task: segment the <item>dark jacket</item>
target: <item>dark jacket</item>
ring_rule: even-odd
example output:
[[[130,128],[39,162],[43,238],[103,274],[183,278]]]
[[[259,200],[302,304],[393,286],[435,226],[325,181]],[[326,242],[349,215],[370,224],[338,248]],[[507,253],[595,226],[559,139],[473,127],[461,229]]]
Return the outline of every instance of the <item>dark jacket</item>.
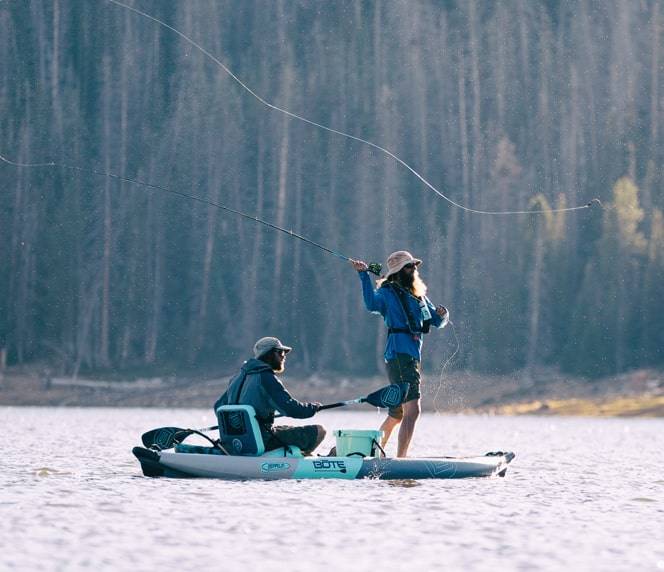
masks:
[[[271,367],[263,361],[252,358],[243,364],[238,374],[231,378],[227,391],[218,399],[214,406],[215,413],[219,406],[230,404],[240,404],[253,406],[256,412],[256,416],[262,429],[269,432],[274,422],[275,411],[292,418],[310,418],[318,411],[318,407],[311,403],[304,403],[294,399],[274,373]]]

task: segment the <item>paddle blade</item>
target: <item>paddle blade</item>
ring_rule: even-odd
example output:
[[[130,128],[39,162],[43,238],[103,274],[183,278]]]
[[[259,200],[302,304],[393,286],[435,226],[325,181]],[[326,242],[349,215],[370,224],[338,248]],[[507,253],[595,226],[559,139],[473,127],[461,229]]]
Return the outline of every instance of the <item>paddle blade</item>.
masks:
[[[143,443],[146,448],[152,448],[156,447],[160,450],[168,449],[181,442],[191,433],[188,430],[176,427],[164,427],[160,428],[154,429],[143,434],[141,438]]]
[[[391,408],[396,407],[404,401],[409,387],[409,383],[401,383],[397,384],[392,384],[368,395],[364,400],[366,402],[376,407],[385,408]]]

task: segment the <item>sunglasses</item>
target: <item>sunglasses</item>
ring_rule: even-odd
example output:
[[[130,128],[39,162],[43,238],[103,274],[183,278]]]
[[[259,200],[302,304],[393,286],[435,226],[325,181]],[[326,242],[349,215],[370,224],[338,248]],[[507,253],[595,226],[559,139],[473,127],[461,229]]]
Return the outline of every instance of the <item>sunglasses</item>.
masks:
[[[416,264],[414,263],[409,263],[405,265],[402,267],[405,269],[411,270],[416,268]]]

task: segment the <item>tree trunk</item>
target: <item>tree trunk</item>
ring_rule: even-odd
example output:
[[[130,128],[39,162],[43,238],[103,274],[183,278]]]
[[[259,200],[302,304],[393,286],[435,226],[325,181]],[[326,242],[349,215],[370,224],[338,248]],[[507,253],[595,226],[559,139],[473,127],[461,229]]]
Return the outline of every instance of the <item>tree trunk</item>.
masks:
[[[529,323],[528,344],[526,364],[527,369],[530,370],[536,365],[540,342],[539,335],[541,327],[540,319],[541,311],[542,285],[542,280],[544,269],[544,226],[543,222],[540,218],[535,224],[535,238],[533,248],[533,266],[531,272],[529,288]]]

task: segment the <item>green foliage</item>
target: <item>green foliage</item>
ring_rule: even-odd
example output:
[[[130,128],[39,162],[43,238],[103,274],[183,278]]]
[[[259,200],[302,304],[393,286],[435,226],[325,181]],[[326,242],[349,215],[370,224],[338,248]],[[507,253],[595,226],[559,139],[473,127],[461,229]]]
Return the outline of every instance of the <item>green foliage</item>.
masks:
[[[605,233],[610,233],[617,230],[620,241],[620,247],[625,255],[636,254],[642,254],[646,247],[646,240],[642,232],[637,229],[644,218],[644,210],[639,206],[638,189],[633,181],[626,177],[621,177],[613,187],[613,211],[607,211],[605,226]],[[615,212],[615,221],[611,218]]]
[[[569,361],[575,371],[596,375],[604,375],[638,365],[640,350],[640,327],[638,318],[643,300],[639,291],[647,243],[645,236],[639,228],[644,218],[644,212],[639,203],[639,190],[635,183],[626,177],[621,177],[613,187],[613,201],[608,204],[604,212],[601,237],[597,240],[594,256],[586,263],[582,285],[572,319],[574,325],[568,347]]]

